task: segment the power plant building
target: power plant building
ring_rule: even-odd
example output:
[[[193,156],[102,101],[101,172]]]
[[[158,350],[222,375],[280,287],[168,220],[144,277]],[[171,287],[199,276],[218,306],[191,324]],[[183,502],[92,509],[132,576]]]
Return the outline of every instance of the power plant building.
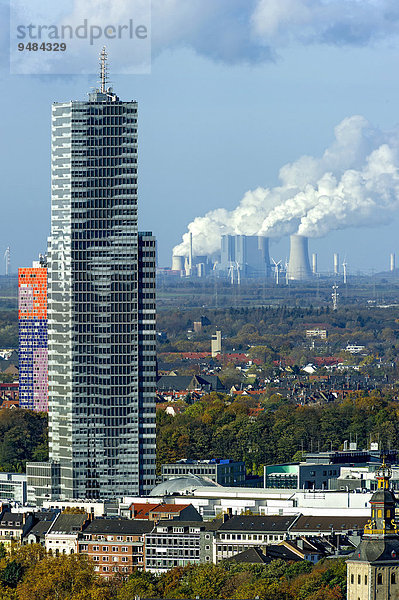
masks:
[[[28,476],[43,493],[47,484],[50,496],[62,499],[80,498],[108,499],[130,495],[147,495],[155,484],[156,433],[155,426],[156,344],[155,311],[155,240],[150,232],[139,233],[137,226],[137,102],[123,102],[106,84],[104,51],[101,88],[90,93],[88,100],[54,103],[52,111],[52,175],[51,232],[48,257],[49,283],[49,440],[50,462],[47,468],[41,463],[28,465]]]
[[[300,235],[290,235],[290,254],[288,266],[288,279],[290,280],[299,281],[309,279],[312,275],[312,271],[310,266],[308,250],[308,238]]]
[[[221,236],[221,256],[220,269],[227,272],[232,268],[240,271],[241,276],[250,278],[265,277],[269,277],[271,274],[269,251],[269,239],[264,236],[228,235]]]
[[[45,259],[35,262],[31,268],[19,268],[18,273],[18,306],[19,328],[19,407],[39,411],[47,411],[48,405],[48,333],[47,310],[47,271]]]

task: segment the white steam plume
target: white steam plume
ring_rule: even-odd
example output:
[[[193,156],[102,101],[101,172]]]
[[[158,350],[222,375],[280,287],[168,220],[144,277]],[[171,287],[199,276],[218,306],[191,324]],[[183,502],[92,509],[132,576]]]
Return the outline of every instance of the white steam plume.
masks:
[[[295,162],[282,167],[279,173],[281,185],[272,189],[260,188],[246,193],[237,208],[231,211],[220,209],[208,212],[204,217],[197,217],[187,228],[192,233],[194,254],[211,254],[220,249],[220,236],[225,234],[265,235],[275,237],[296,233],[317,238],[335,229],[357,226],[371,226],[387,222],[390,216],[399,206],[399,131],[384,132],[372,127],[364,117],[353,116],[343,120],[335,129],[335,140],[319,159],[305,155]],[[174,255],[188,255],[189,233],[185,233],[181,244],[174,248]]]

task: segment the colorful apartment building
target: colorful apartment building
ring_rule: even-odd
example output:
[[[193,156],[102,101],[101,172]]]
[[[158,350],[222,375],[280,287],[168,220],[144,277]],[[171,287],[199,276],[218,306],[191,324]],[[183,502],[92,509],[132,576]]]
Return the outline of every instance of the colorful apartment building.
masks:
[[[18,280],[19,292],[19,403],[21,408],[26,408],[38,411],[48,411],[48,344],[47,321],[47,271],[45,259],[41,257],[40,261],[34,262],[32,268],[20,268]]]

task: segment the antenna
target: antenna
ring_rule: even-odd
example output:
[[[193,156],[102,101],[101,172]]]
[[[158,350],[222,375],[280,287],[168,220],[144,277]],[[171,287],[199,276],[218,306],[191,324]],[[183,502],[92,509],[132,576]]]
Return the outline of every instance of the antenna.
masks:
[[[280,266],[282,261],[281,260],[277,262],[276,260],[272,258],[272,261],[274,265],[274,269],[276,282],[276,285],[279,285],[279,278]]]
[[[6,250],[4,255],[5,265],[5,275],[7,276],[9,275],[10,267],[10,258],[11,254],[10,247],[9,245]]]
[[[339,295],[338,290],[338,285],[333,285],[332,288],[333,290],[332,295],[333,309],[334,311],[337,310],[338,306],[338,299]]]
[[[99,59],[100,67],[100,89],[101,93],[105,94],[107,93],[108,73],[108,68],[107,64],[108,56],[106,51],[106,47],[104,46],[100,54],[100,61]]]

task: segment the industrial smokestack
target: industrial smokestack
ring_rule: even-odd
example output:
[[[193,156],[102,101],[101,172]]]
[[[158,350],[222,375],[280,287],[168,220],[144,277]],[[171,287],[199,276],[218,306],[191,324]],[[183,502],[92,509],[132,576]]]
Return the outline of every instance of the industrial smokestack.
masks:
[[[290,235],[290,254],[288,268],[288,278],[291,280],[305,280],[311,277],[311,272],[308,253],[308,238],[300,235]]]
[[[317,273],[317,255],[318,254],[314,253],[312,255],[312,272],[315,276]]]
[[[172,258],[172,270],[177,271],[183,271],[184,269],[184,258],[183,256],[173,255]]]
[[[390,270],[391,272],[395,270],[396,266],[395,267],[396,260],[395,253],[391,253],[390,256]]]
[[[193,265],[193,236],[192,232],[190,232],[189,247],[189,266],[190,272],[191,272]]]
[[[334,267],[334,275],[338,275],[339,273],[339,255],[338,253],[334,253],[334,259],[333,263]]]

